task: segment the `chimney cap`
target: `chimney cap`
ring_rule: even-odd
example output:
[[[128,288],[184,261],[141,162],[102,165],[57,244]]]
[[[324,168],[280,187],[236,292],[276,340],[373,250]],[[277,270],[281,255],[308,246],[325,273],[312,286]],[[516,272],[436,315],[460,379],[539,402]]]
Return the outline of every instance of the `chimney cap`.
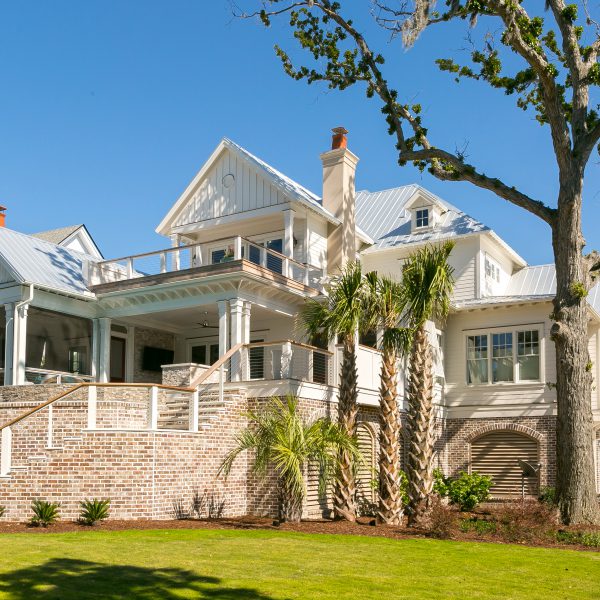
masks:
[[[343,127],[336,127],[331,129],[333,134],[332,139],[332,150],[339,149],[347,147],[347,139],[346,134],[349,132]]]
[[[0,212],[8,210],[6,209],[8,208],[2,205],[0,205]]]

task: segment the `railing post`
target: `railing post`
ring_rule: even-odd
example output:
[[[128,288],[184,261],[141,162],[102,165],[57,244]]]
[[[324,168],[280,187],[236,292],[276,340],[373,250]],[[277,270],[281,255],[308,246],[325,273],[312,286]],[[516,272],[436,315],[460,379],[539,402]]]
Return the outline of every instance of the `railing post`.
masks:
[[[287,379],[291,378],[292,358],[292,346],[290,341],[286,341],[282,347],[281,370],[281,379]]]
[[[240,260],[242,257],[242,240],[241,236],[236,236],[234,240],[234,260]]]
[[[282,270],[283,272],[282,274],[286,277],[291,278],[290,270],[290,266],[291,266],[288,258],[286,256],[283,260]]]
[[[267,251],[266,247],[262,246],[261,248],[260,246],[260,266],[264,268],[267,268]]]
[[[87,427],[89,429],[97,429],[97,386],[88,386],[88,404]]]
[[[47,442],[47,448],[53,448],[53,404],[48,405],[48,421]]]
[[[160,273],[166,273],[167,271],[167,262],[166,251],[165,253],[164,251],[160,253]]]
[[[8,476],[11,469],[12,455],[12,431],[11,427],[6,427],[1,431],[0,452],[0,477]]]
[[[126,265],[127,271],[127,278],[130,279],[133,277],[133,259],[134,258],[130,257],[127,260],[127,267]]]
[[[224,399],[224,364],[226,363],[222,363],[219,369],[219,402],[222,403]]]
[[[199,411],[199,393],[197,388],[192,394],[190,401],[189,416],[189,428],[191,432],[198,432],[199,426],[199,419],[198,415]]]
[[[314,351],[312,350],[308,350],[308,356],[307,375],[307,379],[310,383],[314,381]]]
[[[305,286],[309,286],[310,280],[310,268],[308,264],[304,264],[304,280],[303,282]]]
[[[158,427],[158,386],[151,386],[149,394],[148,422],[148,430],[156,430]]]
[[[179,271],[180,269],[180,251],[176,249],[172,251],[172,271]]]

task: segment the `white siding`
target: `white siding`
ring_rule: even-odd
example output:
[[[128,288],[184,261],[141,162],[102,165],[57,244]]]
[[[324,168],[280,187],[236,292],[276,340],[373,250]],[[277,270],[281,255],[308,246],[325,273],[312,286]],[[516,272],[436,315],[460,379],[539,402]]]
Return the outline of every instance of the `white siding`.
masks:
[[[321,268],[326,267],[327,261],[327,245],[328,225],[324,220],[312,215],[308,215],[308,263]]]
[[[281,192],[264,177],[242,160],[226,149],[206,175],[199,183],[187,205],[181,210],[173,224],[175,227],[211,219],[285,203],[288,201]],[[228,188],[223,186],[223,177],[229,173],[235,176],[235,184]]]
[[[552,414],[555,407],[555,391],[545,384],[556,382],[555,355],[554,343],[548,338],[552,323],[547,319],[551,309],[550,303],[533,304],[503,308],[471,311],[451,314],[446,326],[445,363],[446,389],[444,404],[448,407],[450,416],[462,417],[475,416],[516,416],[520,414]],[[498,384],[466,385],[466,336],[469,331],[486,330],[501,327],[522,327],[541,328],[541,383],[510,383]]]
[[[513,269],[513,262],[507,254],[505,250],[501,249],[487,237],[481,236],[481,243],[480,266],[479,272],[480,274],[480,282],[481,296],[496,296],[505,294],[506,290],[511,278]],[[500,269],[500,281],[493,281],[486,277],[485,264],[486,254]]]

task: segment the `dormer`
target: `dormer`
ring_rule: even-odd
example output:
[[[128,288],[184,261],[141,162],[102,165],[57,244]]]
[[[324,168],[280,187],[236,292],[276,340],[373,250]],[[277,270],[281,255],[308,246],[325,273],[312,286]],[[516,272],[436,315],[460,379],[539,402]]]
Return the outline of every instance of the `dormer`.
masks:
[[[446,209],[435,197],[429,195],[423,190],[419,189],[404,208],[409,212],[411,219],[411,233],[415,234],[429,231],[435,228],[440,219],[440,217]]]

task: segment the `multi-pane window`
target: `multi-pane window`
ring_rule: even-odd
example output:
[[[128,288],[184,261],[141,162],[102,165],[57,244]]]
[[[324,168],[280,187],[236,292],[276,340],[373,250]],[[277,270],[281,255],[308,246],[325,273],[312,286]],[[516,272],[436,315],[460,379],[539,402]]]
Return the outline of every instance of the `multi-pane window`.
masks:
[[[473,384],[487,383],[488,379],[488,335],[474,335],[467,337],[467,367],[468,383]]]
[[[532,330],[502,331],[467,336],[467,384],[475,384],[537,381],[541,381],[541,370],[540,335],[537,329]]]
[[[492,382],[509,382],[514,380],[513,370],[513,337],[511,332],[499,333],[492,334]]]
[[[497,282],[501,281],[500,280],[500,267],[487,257],[485,259],[485,273],[487,278]]]
[[[425,208],[426,209],[420,209],[416,210],[415,219],[415,224],[416,228],[429,227],[429,209]]]
[[[529,331],[518,331],[518,338],[517,358],[519,373],[519,379],[523,381],[536,380],[540,380],[540,356],[539,333],[536,329]]]

